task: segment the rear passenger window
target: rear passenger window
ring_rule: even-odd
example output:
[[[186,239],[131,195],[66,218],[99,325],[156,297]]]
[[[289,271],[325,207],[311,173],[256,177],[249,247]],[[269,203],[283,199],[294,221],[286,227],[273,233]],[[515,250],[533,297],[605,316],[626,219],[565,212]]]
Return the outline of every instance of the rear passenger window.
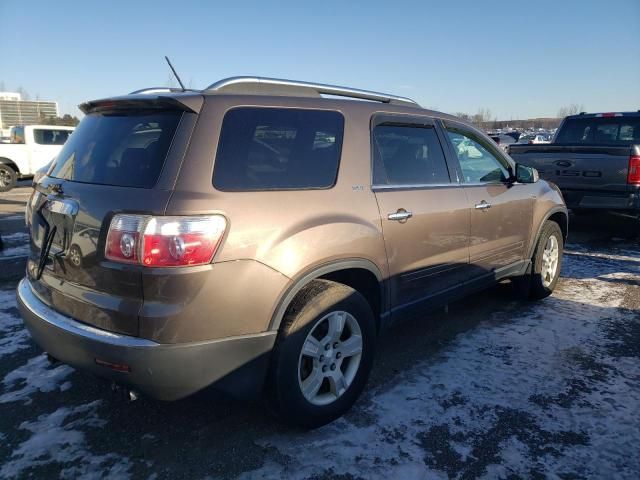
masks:
[[[343,116],[338,112],[329,111],[246,107],[233,109],[225,115],[214,166],[213,181],[215,188],[225,191],[244,191],[330,188],[335,184],[341,151],[344,125]]]
[[[373,129],[374,151],[373,185],[415,185],[449,183],[450,180],[443,152],[434,129],[430,127],[418,127],[381,124]]]

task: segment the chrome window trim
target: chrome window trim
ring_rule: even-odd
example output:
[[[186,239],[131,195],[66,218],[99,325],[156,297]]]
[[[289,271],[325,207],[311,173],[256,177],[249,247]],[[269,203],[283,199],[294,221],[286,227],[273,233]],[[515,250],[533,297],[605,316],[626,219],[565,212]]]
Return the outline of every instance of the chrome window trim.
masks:
[[[462,186],[508,186],[513,185],[512,183],[508,182],[470,182],[468,183],[461,183]]]
[[[462,184],[455,183],[435,183],[433,184],[394,184],[376,185],[372,185],[372,190],[385,190],[408,189],[434,188],[458,187]]]
[[[371,186],[373,191],[398,190],[401,189],[416,189],[439,188],[449,188],[453,187],[457,188],[485,186],[498,186],[521,185],[520,183],[516,183],[510,184],[499,182],[475,183],[467,183],[451,182],[449,183],[419,184],[387,184],[383,185],[375,184]]]

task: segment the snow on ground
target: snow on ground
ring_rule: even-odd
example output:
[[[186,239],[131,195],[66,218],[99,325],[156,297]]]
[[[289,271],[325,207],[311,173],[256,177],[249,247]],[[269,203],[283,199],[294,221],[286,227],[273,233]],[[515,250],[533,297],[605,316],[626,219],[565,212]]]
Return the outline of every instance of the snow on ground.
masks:
[[[102,400],[96,400],[89,403],[62,407],[20,423],[17,428],[26,439],[15,447],[5,463],[0,465],[0,478],[21,478],[39,467],[50,465],[62,465],[58,478],[81,479],[96,479],[107,478],[122,479],[130,477],[131,462],[128,458],[112,453],[95,453],[87,441],[85,431],[102,428],[108,423],[100,418],[98,410]],[[70,389],[72,385],[68,378],[74,372],[71,367],[64,365],[51,365],[45,354],[41,353],[5,375],[0,384],[0,405],[17,403],[33,406],[35,396],[42,393],[57,395]],[[28,334],[19,317],[15,303],[15,290],[0,290],[0,358],[30,347]],[[0,444],[7,438],[7,432],[0,432]]]
[[[29,469],[53,463],[64,465],[58,477],[72,479],[129,478],[130,461],[111,453],[100,455],[91,454],[83,430],[104,427],[106,422],[99,418],[96,411],[101,401],[98,400],[90,403],[72,407],[62,407],[49,414],[40,415],[35,420],[22,422],[18,429],[28,432],[29,437],[14,450],[9,461],[0,467],[0,478],[12,478],[21,476]]]
[[[25,219],[25,215],[23,214],[15,214],[13,215],[8,215],[2,216],[1,215],[0,220],[7,222],[5,221],[13,221],[20,220],[24,221]]]
[[[14,257],[27,256],[29,252],[29,234],[25,232],[16,232],[11,234],[1,236],[5,246],[5,248],[0,251],[0,259]]]
[[[61,364],[55,366],[50,363],[45,354],[32,358],[24,365],[12,371],[3,378],[2,383],[4,393],[0,394],[0,404],[20,401],[30,405],[33,393],[38,392],[48,393],[57,391],[62,392],[67,390],[71,387],[71,383],[64,380],[74,371],[71,367]]]
[[[15,289],[2,289],[0,292],[0,360],[4,356],[11,354],[29,347],[29,336],[17,312],[15,301]]]
[[[635,311],[624,310],[622,302],[627,279],[640,286],[640,263],[637,250],[612,255],[582,251],[577,255],[566,255],[562,283],[554,295],[542,302],[494,314],[490,320],[461,335],[437,357],[421,363],[397,379],[395,385],[368,392],[364,401],[347,417],[311,433],[276,436],[260,442],[271,453],[261,469],[246,474],[243,478],[308,478],[312,476],[350,474],[358,478],[504,478],[509,475],[550,477],[639,478],[640,458],[635,447],[640,443],[640,366],[637,357],[617,354],[615,331],[638,327],[640,318]]]

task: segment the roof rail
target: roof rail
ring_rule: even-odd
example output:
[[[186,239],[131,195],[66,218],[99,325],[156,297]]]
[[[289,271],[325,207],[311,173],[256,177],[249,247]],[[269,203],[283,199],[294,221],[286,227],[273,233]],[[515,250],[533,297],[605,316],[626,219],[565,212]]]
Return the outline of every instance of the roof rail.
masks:
[[[149,87],[134,91],[129,93],[130,95],[139,94],[146,94],[163,93],[178,92],[189,91],[193,91],[192,89],[188,89],[184,90],[182,88],[168,87]]]
[[[274,93],[306,94],[323,95],[331,95],[400,105],[419,106],[417,102],[408,98],[392,95],[346,87],[299,81],[264,77],[241,76],[224,79],[210,85],[205,90],[218,92],[229,91],[236,93],[246,92],[267,94]]]

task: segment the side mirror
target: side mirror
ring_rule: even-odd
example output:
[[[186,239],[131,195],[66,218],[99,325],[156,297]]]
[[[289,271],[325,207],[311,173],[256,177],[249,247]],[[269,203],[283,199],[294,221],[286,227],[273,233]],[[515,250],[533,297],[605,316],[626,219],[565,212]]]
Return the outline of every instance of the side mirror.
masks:
[[[516,164],[515,168],[516,172],[515,177],[516,181],[520,183],[535,183],[539,181],[539,173],[535,168],[526,166],[521,164]]]

